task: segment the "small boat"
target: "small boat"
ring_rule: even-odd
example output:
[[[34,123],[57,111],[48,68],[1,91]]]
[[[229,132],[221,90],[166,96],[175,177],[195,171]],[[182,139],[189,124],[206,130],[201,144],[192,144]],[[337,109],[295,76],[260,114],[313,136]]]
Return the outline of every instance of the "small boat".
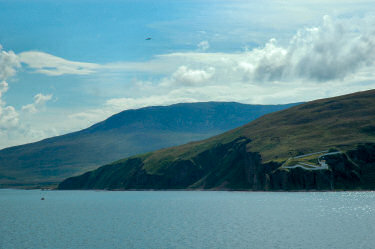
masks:
[[[44,196],[43,198],[42,196],[41,200],[45,200]]]

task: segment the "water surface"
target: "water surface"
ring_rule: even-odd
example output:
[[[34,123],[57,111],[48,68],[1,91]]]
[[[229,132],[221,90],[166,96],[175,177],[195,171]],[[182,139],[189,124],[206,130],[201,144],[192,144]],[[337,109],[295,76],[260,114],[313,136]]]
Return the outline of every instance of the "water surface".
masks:
[[[0,190],[0,248],[134,248],[138,249],[167,248],[300,248],[366,248],[375,249],[375,192],[310,192],[306,193],[258,192],[228,192],[156,191],[122,192],[92,191],[51,191],[29,190]]]

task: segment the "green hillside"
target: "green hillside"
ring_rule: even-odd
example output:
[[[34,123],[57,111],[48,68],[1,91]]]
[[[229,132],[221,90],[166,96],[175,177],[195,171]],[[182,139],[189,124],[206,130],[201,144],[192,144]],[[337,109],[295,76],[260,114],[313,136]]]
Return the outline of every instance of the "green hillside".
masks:
[[[7,148],[0,151],[0,187],[35,186],[56,184],[65,178],[83,173],[118,159],[167,147],[179,145],[192,141],[196,141],[216,135],[247,123],[265,114],[287,108],[296,104],[282,105],[250,105],[231,102],[203,102],[199,103],[185,103],[166,106],[156,106],[124,111],[114,115],[86,129],[60,136],[50,138],[34,143]]]
[[[266,115],[241,127],[203,141],[191,143],[121,160],[74,178],[69,178],[59,185],[60,189],[148,189],[193,188],[226,189],[340,189],[375,188],[375,145],[375,90],[371,90],[338,97],[313,101]],[[289,169],[281,167],[283,162],[292,157],[325,150],[340,151],[340,154],[327,155],[323,158],[328,164],[330,168],[323,170],[309,170],[299,167]]]

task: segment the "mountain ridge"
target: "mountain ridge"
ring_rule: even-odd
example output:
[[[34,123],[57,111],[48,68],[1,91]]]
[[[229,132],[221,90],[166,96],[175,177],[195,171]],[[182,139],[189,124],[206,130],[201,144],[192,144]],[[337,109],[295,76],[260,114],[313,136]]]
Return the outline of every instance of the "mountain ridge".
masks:
[[[124,157],[185,143],[191,141],[203,139],[241,125],[268,112],[279,110],[296,104],[278,105],[250,105],[231,102],[199,102],[195,103],[183,103],[167,106],[155,106],[123,111],[85,129],[55,137],[45,139],[38,142],[6,148],[0,151],[0,187],[5,187],[21,185],[39,185],[56,183],[67,177],[96,168],[101,165]]]

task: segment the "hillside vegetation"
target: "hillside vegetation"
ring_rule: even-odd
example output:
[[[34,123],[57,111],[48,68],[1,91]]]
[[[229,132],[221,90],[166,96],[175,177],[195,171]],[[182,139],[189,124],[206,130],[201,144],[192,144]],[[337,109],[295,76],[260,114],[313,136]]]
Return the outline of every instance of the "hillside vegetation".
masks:
[[[61,136],[50,138],[34,143],[7,148],[0,151],[0,187],[56,184],[65,178],[94,169],[102,165],[124,157],[199,140],[224,132],[244,124],[267,113],[287,108],[292,105],[250,105],[228,102],[206,102],[204,103],[189,103],[166,106],[158,106],[124,111],[86,129]]]
[[[118,189],[177,188],[242,189],[321,189],[354,188],[375,188],[374,167],[375,141],[375,90],[371,90],[338,97],[318,100],[292,107],[286,110],[268,114],[243,126],[206,140],[191,143],[121,160],[87,173],[78,177],[68,179],[61,183],[59,189],[83,189],[97,188]],[[336,149],[344,152],[344,154],[327,156],[326,160],[330,163],[330,170],[325,170],[310,171],[299,168],[293,169],[280,169],[281,164],[291,157],[331,149]]]

